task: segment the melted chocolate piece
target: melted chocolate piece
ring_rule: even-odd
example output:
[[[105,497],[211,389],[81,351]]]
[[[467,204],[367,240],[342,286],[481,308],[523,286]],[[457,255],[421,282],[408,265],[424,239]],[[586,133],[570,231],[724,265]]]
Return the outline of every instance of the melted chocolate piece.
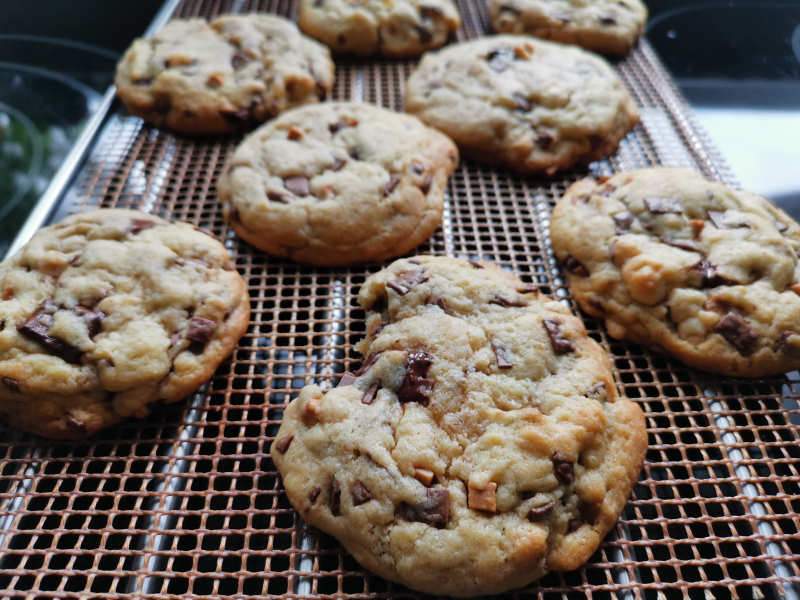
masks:
[[[531,284],[526,284],[517,288],[516,291],[521,294],[533,294],[538,293],[538,286]]]
[[[158,224],[154,221],[143,219],[133,219],[131,222],[130,233],[135,235],[143,231],[154,227]]]
[[[564,455],[559,451],[555,451],[551,457],[551,460],[553,464],[554,473],[559,482],[565,485],[571,485],[574,481],[574,464]]]
[[[420,190],[425,194],[429,192],[432,184],[433,178],[432,174],[428,173],[423,179],[418,186]]]
[[[374,401],[380,386],[378,382],[374,382],[363,394],[361,400],[362,404],[371,405]]]
[[[750,228],[749,224],[743,221],[733,221],[727,217],[727,212],[713,211],[707,211],[708,220],[712,222],[715,227],[719,229]]]
[[[145,78],[141,78],[133,79],[132,81],[135,85],[142,86],[150,85],[153,81],[153,77],[143,77]]]
[[[292,442],[294,437],[293,435],[288,435],[280,439],[275,442],[275,448],[280,454],[285,454]]]
[[[667,197],[651,197],[644,199],[644,203],[647,210],[654,214],[681,214],[685,211],[682,203],[679,199]]]
[[[321,492],[321,488],[318,486],[316,486],[309,492],[308,497],[309,502],[313,505],[317,500],[318,499]]]
[[[424,406],[428,405],[433,388],[434,382],[427,378],[428,372],[433,360],[433,356],[423,351],[415,351],[407,354],[405,365],[406,373],[400,387],[397,392],[398,398],[401,403],[416,402]]]
[[[396,189],[400,182],[400,177],[396,175],[391,175],[389,180],[384,186],[383,190],[384,196],[388,196]]]
[[[555,501],[551,500],[543,505],[531,508],[527,516],[528,520],[532,522],[540,521],[546,519],[552,512],[556,504]]]
[[[705,289],[717,287],[725,285],[737,285],[738,282],[732,280],[721,275],[717,271],[718,267],[706,260],[701,260],[690,268],[693,270],[699,272],[701,280],[701,288]]]
[[[309,178],[302,176],[295,176],[284,179],[284,186],[293,194],[302,197],[310,195],[310,189]]]
[[[418,34],[421,43],[426,44],[430,43],[433,38],[432,32],[428,28],[421,26],[416,26],[415,28]]]
[[[779,233],[783,233],[787,231],[790,227],[788,225],[784,223],[779,221],[775,221],[774,224],[776,228]]]
[[[745,319],[737,313],[729,312],[721,319],[713,330],[723,336],[726,340],[732,346],[743,356],[749,356],[756,350],[759,338]]]
[[[562,335],[559,321],[554,319],[543,319],[543,325],[549,338],[553,351],[558,355],[569,353],[575,350],[573,343]]]
[[[247,57],[241,52],[236,51],[233,55],[231,59],[231,65],[234,70],[238,70],[244,66],[249,61]]]
[[[21,389],[19,383],[19,381],[11,377],[3,376],[0,380],[5,387],[12,392],[16,393],[20,393]]]
[[[382,352],[378,352],[369,356],[359,369],[355,372],[355,376],[359,377],[366,373],[378,360]]]
[[[386,285],[400,295],[404,296],[410,292],[413,288],[422,283],[426,282],[429,278],[424,269],[420,269],[413,271],[406,271],[400,272],[394,280],[390,280]]]
[[[564,266],[567,271],[573,274],[583,277],[589,276],[589,272],[587,268],[581,263],[571,255],[567,255],[564,261]]]
[[[476,269],[485,269],[484,265],[479,262],[470,260],[471,261],[468,261],[471,266]]]
[[[329,495],[329,504],[332,515],[338,516],[342,513],[340,511],[341,507],[341,488],[339,483],[335,477],[331,480]]]
[[[601,17],[599,20],[600,24],[606,26],[611,26],[617,24],[617,22],[615,18],[611,17]]]
[[[515,55],[513,49],[509,47],[501,47],[489,53],[486,58],[491,69],[497,72],[502,72],[508,69],[514,60]]]
[[[267,190],[266,194],[268,199],[271,201],[285,204],[289,204],[289,199],[282,193],[272,190]]]
[[[507,308],[514,307],[523,307],[527,306],[527,302],[522,299],[510,299],[502,296],[496,295],[489,302],[490,304],[494,304],[502,306]]]
[[[532,107],[532,103],[528,98],[521,94],[517,92],[512,94],[512,99],[517,109],[521,111],[526,112],[530,111]]]
[[[342,376],[337,385],[337,387],[344,387],[352,385],[356,379],[356,377],[353,373],[349,372],[345,372]]]
[[[428,488],[424,499],[412,505],[402,501],[397,508],[396,515],[402,520],[414,522],[420,522],[435,528],[444,528],[450,520],[450,507],[449,490],[439,487],[437,488]]]
[[[194,343],[202,347],[204,347],[211,338],[218,325],[214,321],[201,317],[192,317],[189,322],[186,335],[187,339]]]
[[[513,363],[511,360],[510,355],[506,347],[504,347],[499,341],[492,341],[492,348],[496,358],[497,364],[499,369],[509,369],[513,367]]]
[[[425,171],[425,165],[422,163],[418,161],[413,161],[411,164],[411,170],[414,174],[418,175],[422,175]]]
[[[78,316],[82,317],[87,327],[89,337],[93,338],[101,331],[102,325],[102,321],[106,316],[102,311],[89,309],[80,305],[75,307],[74,311]]]
[[[373,499],[373,496],[366,486],[360,481],[355,481],[352,485],[350,490],[352,499],[353,506],[359,506]]]
[[[576,518],[572,518],[568,523],[567,529],[568,533],[572,533],[578,529],[583,525],[583,521]]]
[[[536,136],[536,143],[540,148],[544,150],[548,150],[552,147],[555,142],[555,138],[551,134],[544,132],[538,132]]]
[[[56,311],[51,303],[47,302],[24,323],[17,327],[18,332],[23,336],[41,345],[52,354],[71,364],[79,364],[82,354],[80,350],[66,342],[49,335],[49,331],[53,324],[53,317],[51,313]]]
[[[617,233],[623,233],[629,231],[635,221],[635,217],[630,211],[624,211],[613,215],[613,219],[615,223]]]
[[[692,252],[702,253],[702,247],[696,242],[694,240],[677,238],[673,239],[662,236],[661,241],[665,244],[687,251]]]

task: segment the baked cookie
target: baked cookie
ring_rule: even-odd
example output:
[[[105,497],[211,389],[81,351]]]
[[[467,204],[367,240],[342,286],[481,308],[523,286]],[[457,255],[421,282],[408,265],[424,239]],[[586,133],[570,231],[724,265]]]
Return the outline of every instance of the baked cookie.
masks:
[[[627,54],[642,34],[647,20],[648,13],[644,3],[639,0],[489,0],[489,7],[492,24],[495,30],[502,33],[528,34],[564,43],[575,44],[597,52],[619,55]]]
[[[339,265],[382,260],[406,253],[425,241],[441,223],[444,191],[458,160],[457,148],[446,136],[423,125],[415,118],[367,104],[351,103],[325,103],[290,111],[257,130],[235,150],[218,184],[227,219],[240,237],[268,253],[315,265]]]
[[[452,0],[348,0],[300,0],[299,26],[304,32],[323,42],[336,52],[363,55],[373,55],[378,54],[389,57],[410,57],[417,56],[430,49],[442,46],[460,26],[460,16]]]
[[[216,239],[186,224],[172,224],[154,216],[130,210],[99,210],[66,218],[62,223],[42,229],[19,253],[0,265],[0,417],[17,427],[54,439],[82,439],[127,417],[144,417],[153,402],[175,402],[187,396],[208,380],[246,330],[249,319],[249,302],[243,278],[237,273],[224,247]]]
[[[449,47],[426,55],[409,79],[407,86],[406,109],[427,123],[452,137],[466,155],[483,162],[505,166],[523,174],[544,173],[553,174],[557,171],[605,157],[614,152],[619,142],[638,121],[638,114],[631,97],[610,66],[601,58],[579,49],[523,36],[504,35],[487,37]]]
[[[261,14],[223,16],[208,22],[202,19],[173,20],[153,37],[134,41],[117,67],[116,82],[119,96],[130,112],[157,126],[192,135],[220,134],[249,129],[288,108],[325,99],[331,90],[334,78],[334,67],[327,48],[302,35],[293,23],[279,17]]]
[[[800,269],[798,263],[800,228],[792,219],[761,197],[708,181],[692,170],[653,169],[619,174],[607,180],[584,180],[572,186],[556,206],[551,223],[552,242],[558,259],[563,263],[571,291],[584,311],[603,320],[611,337],[634,341],[659,349],[695,368],[731,376],[762,377],[800,368]]]
[[[634,403],[617,395],[607,355],[587,334],[581,322],[559,303],[541,295],[512,275],[489,264],[423,256],[398,261],[365,281],[358,301],[368,312],[366,339],[358,346],[366,361],[357,373],[345,373],[336,388],[326,392],[308,385],[286,409],[271,452],[291,503],[306,521],[337,538],[360,563],[381,576],[428,593],[458,596],[491,594],[522,586],[551,571],[577,569],[591,556],[616,521],[637,478],[647,444],[643,414]]]

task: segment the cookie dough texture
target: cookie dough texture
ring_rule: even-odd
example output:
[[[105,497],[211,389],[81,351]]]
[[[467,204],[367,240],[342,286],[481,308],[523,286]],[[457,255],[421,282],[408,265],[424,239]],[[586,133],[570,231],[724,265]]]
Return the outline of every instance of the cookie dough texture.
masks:
[[[487,37],[453,46],[426,55],[407,82],[406,110],[451,137],[467,156],[486,163],[501,165],[523,174],[545,173],[549,174],[608,156],[615,151],[620,141],[638,122],[638,113],[633,100],[611,67],[601,58],[580,49],[522,36],[503,35]]]
[[[550,224],[555,253],[564,266],[572,293],[586,313],[604,320],[610,336],[638,342],[663,351],[696,368],[730,376],[757,377],[777,374],[800,368],[800,270],[798,266],[800,228],[791,218],[761,197],[708,181],[692,170],[654,169],[619,174],[607,180],[584,180],[571,187],[557,205]]]
[[[151,403],[179,401],[207,381],[245,332],[249,318],[249,303],[245,286],[222,245],[212,237],[186,224],[172,224],[154,216],[127,210],[100,210],[71,217],[59,224],[42,229],[18,254],[0,265],[0,418],[17,427],[49,438],[82,439],[125,418],[146,416]]]
[[[219,181],[219,192],[226,216],[239,236],[267,253],[317,265],[344,265],[359,262],[378,261],[406,253],[426,240],[440,226],[447,180],[459,161],[456,147],[446,136],[422,124],[417,118],[361,103],[326,103],[293,110],[257,130],[236,149]]]
[[[453,0],[300,0],[299,25],[304,32],[324,43],[336,52],[360,55],[381,55],[389,57],[410,57],[417,56],[430,49],[442,46],[460,26],[460,17]]]
[[[361,564],[380,575],[426,593],[471,596],[501,592],[527,584],[549,571],[577,569],[591,556],[616,521],[637,478],[647,443],[643,415],[634,403],[617,395],[606,353],[588,337],[582,323],[559,303],[543,297],[512,275],[489,264],[422,256],[398,261],[365,281],[358,302],[368,311],[367,336],[358,348],[365,358],[361,371],[344,375],[336,388],[326,392],[315,386],[307,386],[287,408],[271,451],[292,505],[307,522],[336,537]]]
[[[173,20],[153,37],[136,40],[124,55],[117,68],[116,81],[119,96],[130,112],[157,126],[192,135],[222,134],[249,129],[289,108],[323,100],[330,94],[334,79],[334,67],[327,48],[301,34],[294,23],[279,17],[261,14],[223,16],[208,22],[202,19]]]
[[[639,0],[489,0],[489,9],[493,28],[499,33],[528,34],[564,43],[575,44],[597,52],[619,55],[627,54],[643,33],[648,14],[646,6]]]

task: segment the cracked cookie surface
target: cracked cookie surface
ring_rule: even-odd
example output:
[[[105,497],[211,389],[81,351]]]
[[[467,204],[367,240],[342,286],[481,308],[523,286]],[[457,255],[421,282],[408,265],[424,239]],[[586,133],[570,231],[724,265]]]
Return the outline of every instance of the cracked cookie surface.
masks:
[[[51,438],[82,439],[129,416],[144,417],[151,403],[180,401],[204,383],[235,346],[249,323],[249,302],[244,281],[236,271],[225,249],[217,240],[187,224],[172,224],[154,216],[130,210],[99,210],[70,217],[59,224],[41,229],[19,253],[0,265],[0,416],[14,426]]]
[[[379,575],[429,593],[464,596],[495,593],[522,586],[552,570],[571,570],[588,560],[617,519],[638,476],[646,446],[645,424],[639,407],[617,394],[607,355],[566,308],[493,265],[440,257],[421,256],[397,261],[368,279],[360,291],[359,302],[368,312],[366,339],[358,347],[365,359],[359,372],[344,374],[336,388],[326,392],[308,385],[287,408],[270,452],[291,503],[307,522],[335,536],[359,562]]]
[[[489,0],[490,17],[495,31],[503,33],[528,34],[564,43],[575,44],[597,52],[620,55],[627,54],[643,33],[648,13],[644,4],[639,0]]]
[[[430,49],[442,46],[460,26],[460,16],[452,0],[394,0],[390,2],[383,0],[300,0],[299,26],[304,32],[323,42],[336,52],[363,55],[381,55],[389,57],[408,57],[417,56]]]
[[[219,183],[219,195],[224,204],[226,217],[240,237],[266,252],[300,262],[321,265],[340,265],[380,260],[404,254],[425,241],[440,225],[447,179],[458,163],[458,150],[446,136],[422,124],[418,119],[368,104],[354,103],[324,103],[290,111],[264,126],[245,139],[230,158]]]
[[[610,336],[631,340],[659,349],[696,368],[732,376],[758,377],[782,373],[800,367],[800,270],[798,260],[800,229],[795,221],[761,197],[709,181],[694,171],[678,169],[653,169],[619,174],[605,181],[585,180],[573,185],[556,206],[551,223],[552,242],[558,258],[564,265],[571,291],[585,312],[604,320]]]
[[[601,58],[578,48],[560,45],[524,36],[503,35],[486,37],[452,46],[426,55],[407,82],[406,110],[450,136],[459,146],[464,154],[478,161],[501,165],[524,174],[543,173],[549,174],[608,156],[615,151],[620,141],[638,122],[638,113],[631,97],[611,67]]]
[[[202,19],[173,20],[153,37],[135,40],[118,65],[115,81],[119,96],[130,112],[157,126],[188,134],[201,135],[222,134],[249,129],[289,108],[326,99],[332,89],[334,78],[334,66],[327,48],[303,35],[291,21],[275,16],[259,14],[221,16],[209,22]]]

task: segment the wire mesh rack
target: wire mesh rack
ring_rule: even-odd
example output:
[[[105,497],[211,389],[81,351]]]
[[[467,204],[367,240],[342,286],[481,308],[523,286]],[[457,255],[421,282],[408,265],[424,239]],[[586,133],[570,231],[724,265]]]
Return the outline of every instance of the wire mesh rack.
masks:
[[[312,269],[270,258],[239,241],[225,225],[214,185],[237,139],[189,140],[142,125],[138,119],[114,112],[61,205],[61,214],[102,206],[132,207],[206,227],[224,240],[249,286],[253,321],[237,349],[203,389],[181,405],[159,408],[147,419],[127,422],[80,444],[54,443],[0,428],[0,588],[3,598],[207,598],[284,597],[414,598],[419,596],[367,573],[330,538],[306,526],[289,505],[268,452],[285,406],[306,383],[329,384],[360,361],[353,344],[364,334],[363,315],[354,298],[361,284],[379,265],[344,269]],[[596,321],[586,318],[587,329],[612,353],[619,390],[640,404],[647,417],[650,444],[641,478],[616,527],[582,570],[550,575],[510,598],[796,598],[800,581],[800,446],[798,442],[800,376],[744,381],[704,375],[632,344],[610,340]],[[465,161],[450,180],[443,226],[419,252],[492,259],[573,306],[547,238],[552,203],[586,170],[554,179],[521,178]],[[650,46],[645,42],[616,67],[641,108],[642,122],[611,159],[593,164],[588,170],[597,175],[655,165],[693,167],[713,179],[736,182],[697,125]],[[401,110],[404,84],[414,62],[338,61],[335,98],[368,101]],[[294,17],[295,4],[288,0],[242,1],[184,0],[177,16],[212,15],[224,12],[267,11]],[[489,30],[483,0],[458,0],[465,25],[457,36],[465,40]]]

